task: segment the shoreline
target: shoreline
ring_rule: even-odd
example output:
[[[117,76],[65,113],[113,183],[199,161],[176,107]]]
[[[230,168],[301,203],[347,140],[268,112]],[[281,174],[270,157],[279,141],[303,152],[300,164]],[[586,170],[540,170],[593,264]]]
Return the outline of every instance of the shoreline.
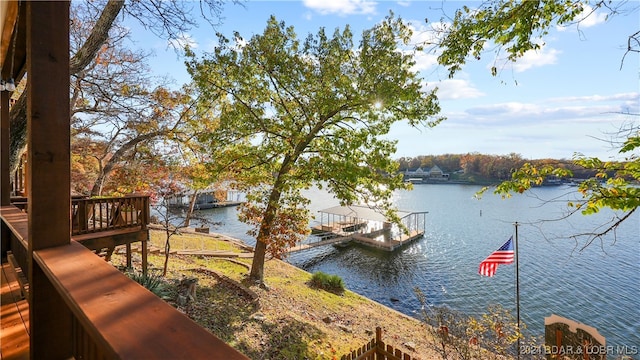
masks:
[[[309,340],[308,347],[317,353],[317,359],[331,359],[323,348],[329,349],[332,354],[340,356],[360,347],[371,340],[377,326],[383,329],[383,341],[409,354],[416,359],[425,359],[438,358],[431,346],[426,326],[420,319],[408,315],[347,289],[343,295],[335,295],[322,290],[310,289],[305,281],[301,283],[298,278],[310,279],[312,274],[280,259],[272,259],[265,262],[265,277],[266,289],[254,284],[246,282],[243,274],[238,278],[231,278],[257,294],[260,303],[259,310],[250,319],[263,317],[276,323],[288,323],[291,317],[296,322],[320,331],[324,340]],[[197,232],[193,227],[180,230],[185,235],[228,242],[244,251],[253,251],[252,247],[231,236],[214,233],[208,234]],[[151,226],[149,232],[162,232],[161,227]],[[197,262],[206,261],[207,256],[196,256]],[[209,269],[219,271],[216,267]],[[247,326],[251,328],[256,325]]]
[[[197,232],[192,226],[187,228],[182,228],[181,231],[188,234],[199,236],[207,237],[218,240],[222,240],[230,242],[248,251],[253,252],[253,247],[250,246],[238,239],[227,235],[216,233],[205,233]],[[419,319],[411,316],[389,307],[388,306],[353,291],[347,288],[351,292],[367,300],[385,308],[389,311],[393,312],[410,320],[416,321],[421,324],[425,324]],[[313,275],[307,271],[280,259],[268,259],[267,261],[277,261],[283,264],[304,272],[310,275]],[[150,230],[158,231],[162,231],[162,228],[155,225],[153,227],[149,226]]]

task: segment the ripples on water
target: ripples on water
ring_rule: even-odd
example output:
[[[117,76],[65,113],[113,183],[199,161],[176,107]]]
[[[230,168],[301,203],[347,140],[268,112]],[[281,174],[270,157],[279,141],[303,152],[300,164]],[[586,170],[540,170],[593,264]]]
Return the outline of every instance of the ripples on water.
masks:
[[[421,307],[412,289],[418,287],[424,292],[430,305],[446,306],[469,314],[480,315],[489,304],[500,304],[515,313],[514,265],[500,265],[494,278],[486,278],[477,274],[478,264],[514,234],[514,221],[519,223],[519,242],[521,317],[533,335],[544,335],[544,317],[556,314],[596,327],[607,340],[607,345],[640,346],[640,214],[634,214],[616,233],[617,238],[607,237],[602,243],[597,242],[581,251],[581,244],[569,239],[570,235],[590,231],[613,217],[615,213],[605,210],[593,216],[576,215],[564,221],[539,221],[559,218],[566,213],[566,202],[573,187],[538,188],[533,190],[534,196],[519,195],[507,200],[487,193],[482,200],[472,199],[479,187],[455,185],[416,185],[412,192],[399,192],[395,201],[402,210],[429,211],[425,237],[393,253],[354,245],[339,250],[329,246],[292,254],[288,261],[310,272],[320,271],[341,276],[349,289],[409,315],[416,315]],[[246,234],[247,227],[237,221],[234,207],[204,212],[215,221],[222,221],[225,225],[215,231],[239,238],[252,245],[256,242]],[[313,212],[337,204],[330,196],[319,192],[311,194]]]

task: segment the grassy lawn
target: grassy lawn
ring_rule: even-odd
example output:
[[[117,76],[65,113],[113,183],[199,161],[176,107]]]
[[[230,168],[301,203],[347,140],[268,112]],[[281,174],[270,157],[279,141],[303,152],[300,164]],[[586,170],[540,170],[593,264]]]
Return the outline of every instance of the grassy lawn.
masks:
[[[252,359],[337,359],[373,339],[376,326],[382,327],[384,341],[419,359],[432,359],[438,356],[430,350],[424,325],[420,322],[349,291],[339,295],[308,286],[311,274],[278,260],[268,260],[265,265],[265,281],[268,286],[265,290],[247,279],[251,258],[222,259],[213,257],[171,254],[166,282],[168,291],[165,300],[182,310],[195,321]],[[213,237],[194,234],[182,234],[171,237],[172,251],[180,249],[247,252],[231,242]],[[175,303],[177,281],[186,276],[198,278],[196,299],[185,306],[180,306]],[[149,254],[150,270],[157,272],[163,267],[164,254]],[[223,278],[213,275],[212,271],[233,280],[258,296],[258,301],[253,303],[244,290],[239,289]],[[164,248],[164,234],[159,231],[151,231],[151,242],[155,247]],[[125,256],[115,254],[112,260],[115,265],[122,265]]]

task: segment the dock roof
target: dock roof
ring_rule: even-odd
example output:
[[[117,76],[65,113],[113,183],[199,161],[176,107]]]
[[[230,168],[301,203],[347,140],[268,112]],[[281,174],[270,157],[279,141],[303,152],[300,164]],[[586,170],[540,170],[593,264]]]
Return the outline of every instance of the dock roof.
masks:
[[[337,215],[346,216],[362,219],[365,219],[374,221],[387,222],[389,221],[385,215],[379,212],[375,209],[371,208],[367,206],[357,205],[351,205],[349,206],[336,206],[321,210],[318,212]],[[415,213],[413,212],[398,210],[397,214],[400,219]]]

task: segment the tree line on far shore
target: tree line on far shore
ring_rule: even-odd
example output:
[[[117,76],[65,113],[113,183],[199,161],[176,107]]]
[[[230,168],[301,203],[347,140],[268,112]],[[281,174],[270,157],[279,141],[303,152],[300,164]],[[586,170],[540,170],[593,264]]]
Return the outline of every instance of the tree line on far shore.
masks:
[[[444,173],[451,174],[451,179],[463,179],[472,182],[484,182],[501,181],[511,179],[512,174],[516,169],[520,169],[525,163],[540,167],[549,165],[558,168],[570,170],[574,178],[585,179],[595,177],[598,172],[594,169],[588,169],[576,164],[573,160],[561,159],[550,159],[550,158],[531,160],[524,159],[520,154],[512,153],[505,155],[493,155],[474,152],[465,154],[420,155],[413,157],[402,157],[397,160],[399,164],[399,171],[404,172],[408,170],[413,171],[420,168],[426,171],[437,165]]]

